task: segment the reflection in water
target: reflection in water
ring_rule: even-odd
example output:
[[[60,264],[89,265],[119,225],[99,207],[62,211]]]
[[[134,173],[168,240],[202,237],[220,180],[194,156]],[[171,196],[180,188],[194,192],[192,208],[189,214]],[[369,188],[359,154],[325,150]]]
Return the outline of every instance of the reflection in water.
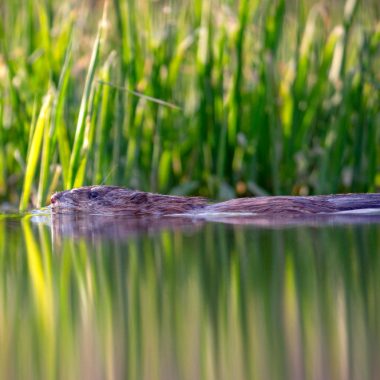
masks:
[[[163,230],[167,229],[185,231],[196,231],[208,222],[213,222],[234,225],[245,225],[256,227],[279,229],[287,227],[308,226],[321,227],[345,225],[380,224],[380,214],[365,215],[355,214],[328,214],[312,215],[268,216],[263,215],[251,216],[233,214],[229,215],[224,213],[216,214],[209,213],[196,215],[149,217],[132,218],[127,216],[72,214],[52,214],[48,213],[36,214],[31,218],[34,222],[48,224],[52,229],[52,234],[54,238],[59,240],[63,237],[86,238],[97,240],[106,238],[111,239],[124,239],[130,235],[158,233]]]
[[[178,217],[134,218],[119,216],[80,215],[60,214],[53,214],[49,219],[49,224],[51,225],[54,238],[59,239],[70,236],[75,238],[84,237],[96,240],[107,238],[110,239],[125,240],[128,236],[135,235],[147,235],[161,231],[166,229],[186,231],[194,230],[197,226],[201,226],[203,222],[199,219],[185,218]]]
[[[378,251],[380,224],[353,224],[323,227],[319,223],[289,228],[265,228],[262,224],[235,225],[192,220],[165,221],[163,229],[153,222],[117,220],[103,224],[92,219],[79,221],[53,220],[51,228],[45,224],[35,224],[24,218],[19,224],[0,218],[0,378],[51,378],[112,379],[116,378],[149,379],[285,379],[312,378],[316,379],[377,378],[380,373],[377,357],[380,339],[380,264]]]

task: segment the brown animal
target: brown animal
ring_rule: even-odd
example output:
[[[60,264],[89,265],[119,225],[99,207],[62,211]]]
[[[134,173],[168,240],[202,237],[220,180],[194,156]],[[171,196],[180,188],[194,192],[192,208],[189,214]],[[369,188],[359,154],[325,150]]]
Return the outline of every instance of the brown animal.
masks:
[[[209,203],[205,198],[162,195],[126,189],[121,187],[111,186],[89,186],[56,193],[51,198],[51,208],[54,213],[81,213],[107,215],[112,214],[135,216],[157,216],[179,214],[188,214],[193,215],[227,213],[246,215],[272,215],[287,216],[309,214],[362,213],[380,212],[380,194],[354,194],[307,196],[280,196],[240,198],[218,203]]]

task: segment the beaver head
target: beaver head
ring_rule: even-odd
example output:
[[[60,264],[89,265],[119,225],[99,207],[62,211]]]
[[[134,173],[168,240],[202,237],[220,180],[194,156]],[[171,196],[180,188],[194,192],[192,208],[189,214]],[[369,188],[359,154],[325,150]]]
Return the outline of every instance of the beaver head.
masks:
[[[137,216],[142,215],[165,215],[182,213],[187,212],[204,207],[208,203],[205,199],[197,197],[192,197],[170,196],[132,190],[115,186],[86,186],[53,194],[51,198],[51,207],[53,212],[60,213],[73,213],[78,212],[92,214],[117,214]]]

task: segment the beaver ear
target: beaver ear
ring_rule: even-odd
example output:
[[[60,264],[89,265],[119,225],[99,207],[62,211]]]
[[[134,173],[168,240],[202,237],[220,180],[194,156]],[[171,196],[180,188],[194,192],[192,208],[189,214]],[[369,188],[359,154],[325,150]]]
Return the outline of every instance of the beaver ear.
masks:
[[[146,193],[142,192],[137,192],[131,196],[130,199],[132,201],[137,204],[141,204],[145,203],[145,205],[148,201],[148,197]]]

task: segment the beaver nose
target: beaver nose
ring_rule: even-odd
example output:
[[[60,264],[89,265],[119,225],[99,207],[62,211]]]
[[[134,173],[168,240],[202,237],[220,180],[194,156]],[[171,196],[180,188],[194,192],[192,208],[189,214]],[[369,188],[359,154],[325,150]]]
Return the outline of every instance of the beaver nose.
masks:
[[[50,200],[51,202],[51,204],[55,204],[59,198],[59,193],[56,193],[52,195]]]

